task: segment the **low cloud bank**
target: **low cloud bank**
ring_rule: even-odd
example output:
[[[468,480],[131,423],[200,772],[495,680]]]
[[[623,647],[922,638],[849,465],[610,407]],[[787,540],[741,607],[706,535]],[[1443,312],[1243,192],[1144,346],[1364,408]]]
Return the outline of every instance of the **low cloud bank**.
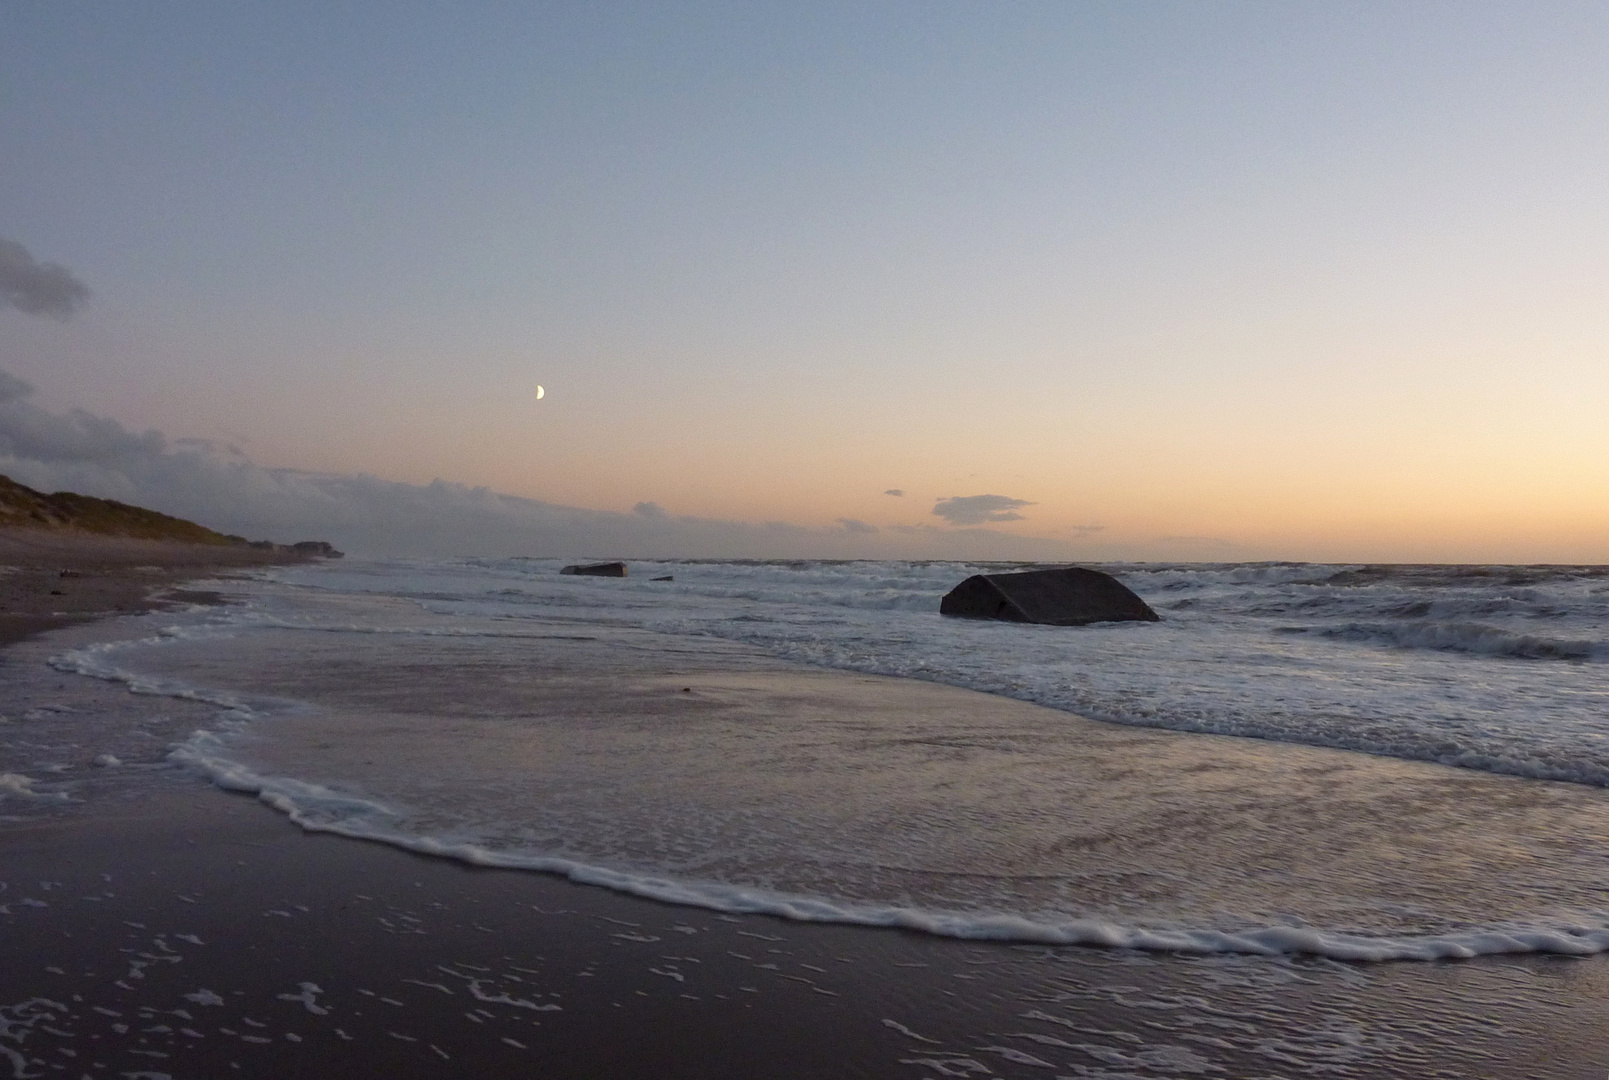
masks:
[[[569,507],[439,480],[423,485],[394,482],[367,475],[325,474],[260,467],[235,448],[193,439],[170,440],[158,431],[132,432],[115,420],[78,409],[56,414],[33,404],[31,385],[0,370],[0,473],[44,491],[69,490],[144,506],[193,520],[223,532],[280,542],[320,538],[357,555],[507,555],[591,557],[1071,559],[1071,548],[1061,541],[1019,537],[987,529],[908,526],[880,529],[846,517],[833,527],[813,528],[781,522],[750,523],[674,515],[654,502],[641,502],[629,514]]]
[[[1018,508],[1035,505],[1029,501],[1000,495],[985,494],[973,496],[955,497],[940,500],[931,512],[954,525],[968,526],[994,522],[1022,521],[1024,516],[1015,512]]]
[[[72,315],[90,296],[88,288],[64,267],[57,264],[37,262],[26,248],[16,241],[0,238],[0,307],[10,306],[29,314],[42,314],[64,319]]]

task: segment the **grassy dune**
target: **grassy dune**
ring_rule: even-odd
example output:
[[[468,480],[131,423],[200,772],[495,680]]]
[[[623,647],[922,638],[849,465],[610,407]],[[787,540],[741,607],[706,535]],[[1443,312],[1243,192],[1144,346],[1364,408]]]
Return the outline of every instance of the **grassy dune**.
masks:
[[[144,508],[68,492],[45,494],[0,475],[0,526],[56,530],[70,530],[104,535],[187,543],[232,546],[245,543],[242,539],[225,535],[191,522]]]

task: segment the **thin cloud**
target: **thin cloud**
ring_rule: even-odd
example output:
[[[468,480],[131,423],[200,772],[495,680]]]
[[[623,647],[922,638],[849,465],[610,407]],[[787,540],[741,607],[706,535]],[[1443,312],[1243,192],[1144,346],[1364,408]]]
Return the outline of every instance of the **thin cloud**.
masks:
[[[1066,562],[1078,557],[1077,550],[1065,541],[1016,535],[992,529],[976,527],[954,528],[923,524],[889,526],[886,532],[899,534],[933,553],[935,558],[993,561],[1019,561]]]
[[[638,516],[652,520],[662,520],[668,517],[667,511],[657,503],[650,501],[644,501],[636,503],[632,510]]]
[[[896,497],[902,497],[906,494],[902,489],[888,489],[883,493],[886,495]]]
[[[24,380],[0,369],[0,405],[24,399],[31,395],[35,392],[35,387]]]
[[[956,497],[940,500],[931,512],[956,526],[966,526],[1023,520],[1023,516],[1015,512],[1018,508],[1035,505],[1030,501],[999,495],[986,494],[972,496]]]
[[[49,315],[61,319],[69,318],[89,297],[90,290],[65,268],[57,264],[37,262],[23,245],[15,241],[0,238],[0,307],[11,306],[25,313]]]
[[[32,404],[28,399],[35,392],[32,384],[0,370],[0,456],[4,456],[55,464],[101,462],[163,454],[167,443],[160,432],[133,433],[116,421],[76,409],[63,414],[51,413]]]
[[[878,532],[878,527],[857,519],[847,518],[840,518],[836,519],[846,532],[865,535]]]

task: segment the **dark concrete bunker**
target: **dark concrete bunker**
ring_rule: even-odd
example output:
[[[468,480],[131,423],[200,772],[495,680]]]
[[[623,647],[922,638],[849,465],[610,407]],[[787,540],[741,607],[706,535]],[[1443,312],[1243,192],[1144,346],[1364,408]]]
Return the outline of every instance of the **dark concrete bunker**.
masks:
[[[1052,625],[1073,626],[1112,621],[1160,621],[1158,616],[1142,599],[1110,575],[1078,566],[1012,573],[973,575],[952,589],[941,601],[940,613],[946,615]]]
[[[599,576],[602,577],[627,577],[627,567],[624,562],[613,561],[588,564],[574,564],[563,567],[559,573],[563,575]]]

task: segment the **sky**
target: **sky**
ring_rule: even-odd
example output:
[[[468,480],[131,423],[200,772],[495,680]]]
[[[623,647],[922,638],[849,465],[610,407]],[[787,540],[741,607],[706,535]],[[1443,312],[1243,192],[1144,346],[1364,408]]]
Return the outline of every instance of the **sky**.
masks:
[[[1598,3],[1377,2],[733,3],[57,3],[0,6],[0,371],[0,470],[24,482],[140,502],[232,531],[295,540],[302,529],[370,553],[1227,560],[1609,562],[1609,6]]]

